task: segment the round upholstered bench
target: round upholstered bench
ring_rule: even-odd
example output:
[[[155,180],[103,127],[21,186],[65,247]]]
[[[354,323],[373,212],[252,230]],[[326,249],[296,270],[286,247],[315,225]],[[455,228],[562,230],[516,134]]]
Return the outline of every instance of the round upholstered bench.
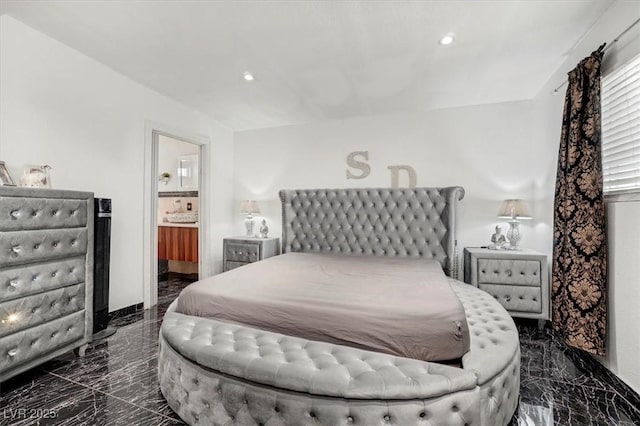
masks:
[[[166,313],[160,333],[159,376],[161,390],[171,408],[189,425],[376,425],[507,425],[518,403],[520,356],[518,334],[512,319],[500,304],[482,290],[452,280],[452,286],[465,308],[471,336],[471,350],[462,358],[463,369],[320,342],[316,342],[208,319],[175,313],[175,302]]]

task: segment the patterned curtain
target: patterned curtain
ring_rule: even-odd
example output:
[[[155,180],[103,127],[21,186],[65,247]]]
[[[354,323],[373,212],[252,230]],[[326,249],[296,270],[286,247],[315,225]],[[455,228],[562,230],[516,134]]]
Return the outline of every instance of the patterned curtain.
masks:
[[[553,327],[564,336],[568,344],[594,354],[605,356],[607,279],[606,274],[606,229],[603,190],[601,152],[601,119],[600,88],[601,66],[604,44],[599,49],[583,60],[569,74],[567,91],[565,101],[555,191],[554,220],[554,245],[552,275],[552,295]]]

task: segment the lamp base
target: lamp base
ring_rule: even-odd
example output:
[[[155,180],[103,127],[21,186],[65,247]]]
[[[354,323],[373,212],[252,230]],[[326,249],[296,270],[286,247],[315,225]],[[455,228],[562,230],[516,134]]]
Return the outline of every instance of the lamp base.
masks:
[[[510,227],[506,235],[508,240],[509,240],[509,244],[506,248],[509,250],[519,250],[518,245],[521,239],[521,235],[519,229],[519,221],[515,219],[509,220]]]
[[[254,226],[254,222],[252,214],[248,214],[246,219],[245,219],[244,223],[246,230],[246,236],[248,237],[252,237],[254,236],[253,232]]]

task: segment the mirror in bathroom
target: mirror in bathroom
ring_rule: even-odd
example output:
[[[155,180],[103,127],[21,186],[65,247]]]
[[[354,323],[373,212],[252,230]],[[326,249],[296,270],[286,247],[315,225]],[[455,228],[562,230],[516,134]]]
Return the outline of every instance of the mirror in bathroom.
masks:
[[[198,157],[198,154],[178,156],[178,169],[177,174],[179,181],[179,186],[181,190],[194,190],[198,189]]]

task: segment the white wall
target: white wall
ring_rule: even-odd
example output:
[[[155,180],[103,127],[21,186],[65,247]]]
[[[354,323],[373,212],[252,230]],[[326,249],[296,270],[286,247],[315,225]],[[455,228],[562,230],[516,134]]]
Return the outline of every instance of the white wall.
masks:
[[[171,177],[166,184],[160,181],[158,184],[158,192],[179,191],[183,190],[180,186],[180,178],[178,175],[178,157],[188,155],[199,154],[199,146],[195,144],[174,139],[163,135],[159,135],[158,142],[158,170],[159,174],[166,172],[170,173]]]
[[[441,186],[462,185],[467,193],[460,205],[458,236],[460,247],[487,245],[495,225],[502,221],[496,217],[501,201],[506,198],[523,198],[530,201],[535,220],[522,223],[523,245],[546,252],[550,251],[551,239],[549,205],[539,206],[537,200],[553,194],[553,187],[543,186],[555,169],[553,158],[554,144],[538,144],[534,122],[537,112],[532,102],[512,102],[506,103],[403,114],[366,117],[240,132],[235,135],[236,203],[245,198],[260,199],[263,215],[268,220],[272,235],[281,235],[281,223],[278,189],[349,187],[390,187],[389,165],[410,165],[417,171],[417,186]],[[368,151],[371,174],[367,179],[346,179],[346,156],[353,151]],[[236,232],[242,232],[242,225],[239,217],[236,223]]]
[[[184,130],[185,133],[202,135],[211,138],[212,190],[210,212],[212,223],[208,236],[214,245],[213,258],[203,261],[215,263],[215,271],[221,268],[221,238],[229,233],[230,217],[233,144],[232,132],[190,109],[131,80],[103,65],[3,14],[0,18],[0,159],[6,161],[15,177],[19,177],[23,164],[49,164],[53,166],[52,181],[55,188],[94,191],[96,196],[113,198],[113,206],[110,311],[143,302],[143,192],[145,120]]]
[[[603,364],[640,394],[640,371],[637,361],[640,350],[640,287],[639,283],[640,271],[640,202],[608,203],[607,210],[609,245],[609,260],[608,355],[600,360]],[[640,2],[619,0],[612,5],[568,56],[566,60],[537,96],[535,103],[540,122],[546,123],[540,141],[553,138],[558,145],[566,84],[555,97],[551,92],[566,79],[566,72],[574,68],[578,62],[595,50],[604,42],[610,42],[640,16]],[[608,50],[605,54],[602,68],[604,74],[640,54],[640,26],[636,26]]]
[[[638,365],[638,356],[640,352],[640,202],[627,202],[625,203],[611,203],[607,206],[609,241],[609,287],[608,292],[609,298],[609,334],[608,339],[609,351],[606,357],[601,361],[624,381],[640,393],[640,369]]]

